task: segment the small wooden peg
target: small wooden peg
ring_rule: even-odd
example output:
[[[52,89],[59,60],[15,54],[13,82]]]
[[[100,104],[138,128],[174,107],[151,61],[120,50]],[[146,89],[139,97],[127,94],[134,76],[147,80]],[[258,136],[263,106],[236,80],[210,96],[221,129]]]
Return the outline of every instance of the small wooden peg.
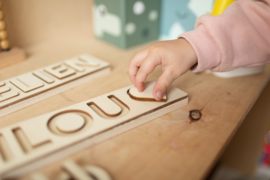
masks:
[[[0,20],[2,20],[4,16],[3,11],[2,12],[0,8]]]

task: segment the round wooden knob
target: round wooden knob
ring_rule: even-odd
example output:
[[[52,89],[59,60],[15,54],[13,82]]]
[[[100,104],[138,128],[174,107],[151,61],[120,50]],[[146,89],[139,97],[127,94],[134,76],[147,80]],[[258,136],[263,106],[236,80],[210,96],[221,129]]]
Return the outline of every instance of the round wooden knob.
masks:
[[[4,30],[5,28],[5,22],[2,20],[0,20],[0,30]]]
[[[2,50],[8,50],[9,48],[9,41],[7,40],[3,40],[0,42],[0,46]]]
[[[0,20],[2,20],[4,16],[3,11],[0,10]]]
[[[7,39],[8,36],[7,31],[3,30],[0,30],[0,40],[4,40]]]

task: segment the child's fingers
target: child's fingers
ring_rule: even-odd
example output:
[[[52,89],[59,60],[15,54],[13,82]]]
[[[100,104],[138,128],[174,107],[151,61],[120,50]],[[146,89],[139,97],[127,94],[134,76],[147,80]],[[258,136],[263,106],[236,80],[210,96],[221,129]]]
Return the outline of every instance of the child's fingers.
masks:
[[[148,50],[146,49],[143,50],[135,54],[131,59],[129,65],[129,74],[130,80],[131,80],[134,85],[135,83],[135,79],[137,72],[145,58],[146,58],[148,54]]]
[[[162,74],[158,79],[153,90],[153,96],[154,96],[156,100],[160,100],[164,97],[166,90],[177,77],[174,73],[174,71],[170,68],[172,67],[168,67]]]
[[[154,71],[155,67],[160,64],[160,58],[157,54],[153,53],[149,53],[145,60],[142,63],[137,73],[135,81],[135,84],[139,92],[143,91],[144,89],[144,85],[143,83],[147,78],[150,73]]]

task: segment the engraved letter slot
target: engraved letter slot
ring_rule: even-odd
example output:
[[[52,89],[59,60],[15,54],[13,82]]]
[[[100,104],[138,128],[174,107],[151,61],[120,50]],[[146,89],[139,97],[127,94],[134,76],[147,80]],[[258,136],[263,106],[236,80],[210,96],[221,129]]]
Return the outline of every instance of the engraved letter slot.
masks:
[[[39,125],[40,124],[31,122],[32,123],[27,123],[23,125],[20,127],[13,129],[14,136],[15,136],[18,142],[25,153],[28,153],[32,151],[37,148],[41,148],[46,145],[49,145],[51,141],[49,137],[47,130],[46,132],[46,127],[44,128],[39,127]]]
[[[8,145],[6,140],[3,135],[0,134],[0,164],[6,162],[10,161],[12,158],[13,157],[10,149]]]
[[[107,97],[105,96],[101,96],[99,97],[93,102],[88,103],[87,105],[100,116],[104,118],[111,118],[115,117],[124,116],[129,113],[129,109],[127,105],[117,98],[114,96],[112,95]]]
[[[48,126],[49,130],[55,134],[64,136],[67,135],[71,135],[75,133],[81,132],[88,129],[92,126],[93,120],[92,122],[92,117],[87,113],[83,111],[77,110],[71,110],[67,111],[64,111],[56,114],[49,119]]]

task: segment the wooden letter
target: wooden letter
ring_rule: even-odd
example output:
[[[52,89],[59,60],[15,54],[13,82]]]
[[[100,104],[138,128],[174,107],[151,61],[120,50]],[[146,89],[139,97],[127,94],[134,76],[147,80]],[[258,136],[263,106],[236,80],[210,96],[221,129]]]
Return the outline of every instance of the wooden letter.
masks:
[[[55,65],[45,68],[44,70],[54,76],[59,79],[62,79],[70,76],[76,74],[76,71],[70,68],[69,68],[63,64],[57,64],[59,65]]]
[[[129,92],[129,96],[133,99],[139,101],[156,101],[153,95],[153,89],[155,85],[156,82],[154,81],[149,81],[151,82],[147,82],[144,84],[145,88],[143,92],[139,92],[135,86],[130,89]],[[167,100],[167,98],[165,94],[161,101],[162,102],[166,102]]]
[[[20,89],[24,92],[26,93],[33,90],[41,87],[44,86],[44,85],[40,79],[36,77],[29,73],[27,74],[22,75],[10,80],[11,83]]]
[[[17,96],[19,95],[19,92],[11,91],[11,88],[9,87],[4,87],[0,88],[0,102],[2,102]]]
[[[71,59],[65,61],[65,65],[66,64],[72,68],[80,72],[86,71],[84,70],[86,69],[82,67],[95,67],[99,66],[99,62],[92,56],[87,54],[82,54],[84,55],[81,55],[75,58]]]
[[[34,75],[38,77],[47,83],[50,84],[54,82],[55,82],[55,80],[51,78],[47,75],[41,71],[34,71],[33,74]]]

